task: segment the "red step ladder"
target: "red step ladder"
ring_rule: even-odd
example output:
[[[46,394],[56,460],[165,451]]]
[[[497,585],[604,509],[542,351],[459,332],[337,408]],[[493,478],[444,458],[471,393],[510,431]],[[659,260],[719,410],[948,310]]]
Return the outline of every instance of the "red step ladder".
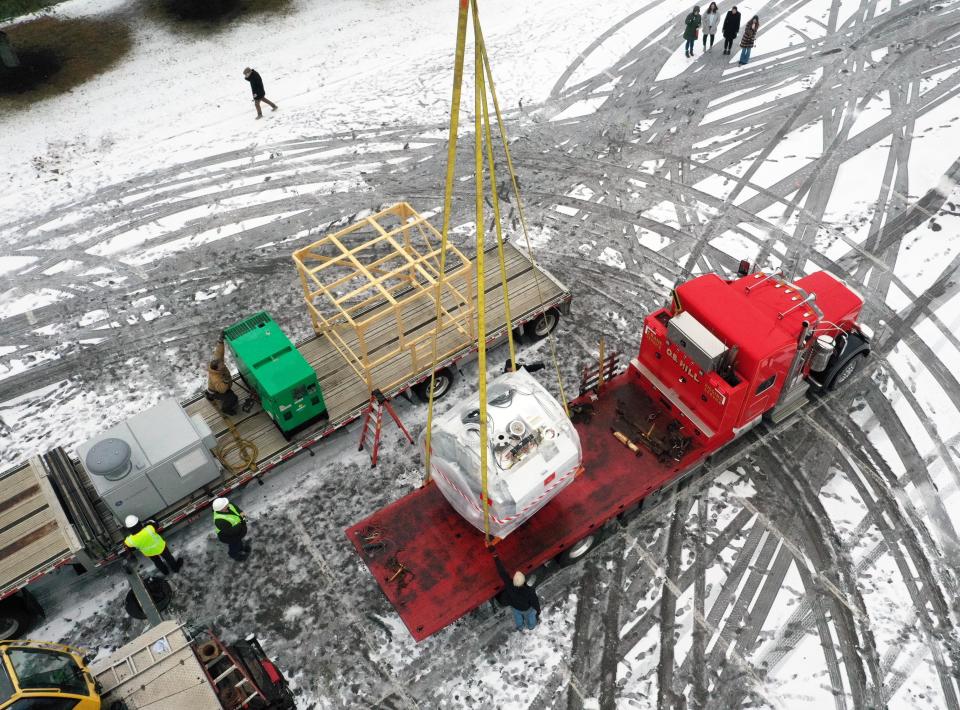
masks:
[[[364,415],[364,421],[358,450],[363,450],[367,442],[367,435],[370,428],[371,419],[375,418],[373,438],[373,444],[371,450],[371,468],[377,464],[382,427],[383,409],[385,408],[411,445],[415,442],[396,414],[390,403],[379,389],[374,389],[371,395],[370,401]]]

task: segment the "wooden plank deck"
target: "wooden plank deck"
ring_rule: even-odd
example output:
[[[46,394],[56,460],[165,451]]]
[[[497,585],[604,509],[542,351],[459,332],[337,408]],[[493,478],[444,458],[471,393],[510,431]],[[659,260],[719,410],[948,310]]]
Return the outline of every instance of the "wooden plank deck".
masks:
[[[73,556],[78,544],[36,459],[27,462],[0,477],[0,593],[17,586],[19,582],[46,567]]]
[[[314,336],[296,346],[317,373],[330,418],[327,427],[354,418],[369,399],[369,391],[365,383],[327,336]],[[504,247],[512,320],[519,322],[540,310],[540,294],[547,304],[565,294],[563,287],[542,269],[536,269],[526,255],[508,242]],[[258,463],[263,463],[290,445],[260,406],[255,404],[250,412],[241,414],[232,420],[240,435],[258,446]],[[498,262],[494,248],[486,254],[486,305],[488,334],[495,333],[506,326],[505,307]],[[374,384],[392,398],[400,389],[388,385],[429,374],[429,365],[414,370],[410,354],[401,352],[374,368]],[[435,320],[435,305],[431,299],[417,299],[404,314],[408,338],[430,331]],[[220,414],[210,402],[201,397],[185,405],[189,415],[201,414],[221,443],[229,442],[232,437]],[[439,360],[443,361],[474,348],[474,340],[465,337],[455,325],[449,325],[438,335]],[[374,359],[378,350],[387,352],[396,348],[398,334],[388,323],[368,334],[368,349]],[[342,334],[354,351],[361,350],[352,329]],[[245,386],[238,376],[234,378],[237,394],[244,400]],[[444,308],[455,308],[454,298],[448,292],[444,300]],[[456,286],[462,293],[468,290],[464,278]],[[476,302],[475,276],[469,290]]]

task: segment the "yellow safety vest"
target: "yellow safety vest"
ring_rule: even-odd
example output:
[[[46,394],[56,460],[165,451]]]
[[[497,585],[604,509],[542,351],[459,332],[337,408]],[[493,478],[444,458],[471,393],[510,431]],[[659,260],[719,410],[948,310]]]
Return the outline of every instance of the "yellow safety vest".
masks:
[[[152,525],[147,525],[135,534],[130,535],[125,538],[124,542],[126,546],[137,549],[143,554],[148,557],[159,555],[164,551],[166,544],[164,540],[155,529]]]
[[[218,519],[223,519],[230,523],[231,526],[239,525],[242,519],[240,514],[233,504],[228,504],[227,512],[225,511],[214,511],[213,516],[215,524]]]

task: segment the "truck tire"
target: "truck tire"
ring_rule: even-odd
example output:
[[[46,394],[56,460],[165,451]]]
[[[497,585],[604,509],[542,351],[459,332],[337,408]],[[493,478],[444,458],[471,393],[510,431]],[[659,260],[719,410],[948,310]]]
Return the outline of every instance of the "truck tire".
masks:
[[[448,368],[442,368],[435,372],[434,389],[434,400],[440,399],[449,391],[452,386],[454,379],[452,371]],[[429,402],[429,397],[430,377],[412,388],[418,399],[425,403]]]
[[[827,386],[827,391],[833,391],[842,386],[852,378],[855,373],[859,370],[866,358],[866,353],[860,352],[847,359],[844,363],[839,366]]]
[[[32,612],[25,601],[17,596],[12,596],[0,602],[0,640],[7,640],[24,638],[29,631],[38,624],[41,618]]]
[[[149,577],[144,579],[144,583],[158,611],[163,611],[168,607],[172,599],[173,594],[171,585],[167,580],[157,577]],[[132,619],[145,620],[147,616],[136,597],[132,589],[125,596],[124,606],[127,613]]]
[[[555,330],[560,319],[560,313],[554,308],[550,308],[535,318],[525,330],[528,336],[531,341],[538,341],[546,337]]]
[[[593,549],[597,546],[601,539],[601,534],[599,530],[595,530],[579,540],[558,555],[556,559],[558,564],[564,567],[572,565],[578,562],[582,559]]]

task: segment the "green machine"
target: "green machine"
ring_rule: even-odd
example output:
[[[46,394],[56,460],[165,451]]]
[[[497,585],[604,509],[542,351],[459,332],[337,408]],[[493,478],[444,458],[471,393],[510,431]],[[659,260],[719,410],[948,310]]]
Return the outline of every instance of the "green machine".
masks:
[[[267,312],[259,312],[225,329],[224,337],[237,362],[239,371],[247,384],[257,392],[262,407],[285,435],[319,418],[328,416],[316,373]]]

